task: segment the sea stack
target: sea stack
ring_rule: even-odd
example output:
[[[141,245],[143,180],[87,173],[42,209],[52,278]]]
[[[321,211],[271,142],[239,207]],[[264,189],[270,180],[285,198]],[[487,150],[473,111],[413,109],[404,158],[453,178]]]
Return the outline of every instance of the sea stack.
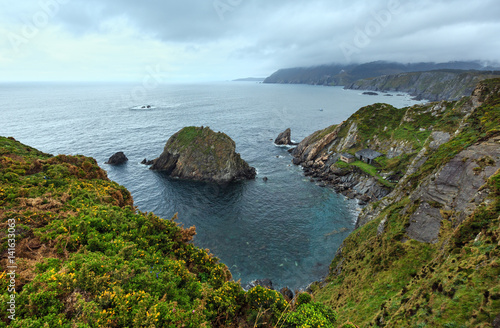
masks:
[[[291,141],[291,130],[292,129],[288,128],[287,129],[278,135],[274,142],[277,145],[297,145],[297,144]]]
[[[107,162],[105,162],[105,164],[116,165],[120,165],[125,163],[129,160],[128,159],[123,152],[117,152],[109,158]]]
[[[169,138],[162,154],[154,160],[150,169],[167,173],[169,176],[184,179],[202,181],[209,181],[219,183],[225,183],[237,180],[254,179],[256,175],[256,170],[245,162],[235,150],[236,146],[234,141],[224,133],[212,131],[209,127],[185,127]]]

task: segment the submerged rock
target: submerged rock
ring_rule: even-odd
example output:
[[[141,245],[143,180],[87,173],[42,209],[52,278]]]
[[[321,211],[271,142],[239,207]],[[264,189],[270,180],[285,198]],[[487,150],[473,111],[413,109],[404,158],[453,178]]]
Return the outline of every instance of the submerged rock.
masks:
[[[104,164],[117,165],[123,164],[128,161],[128,159],[123,152],[117,152],[109,158],[107,162]]]
[[[171,137],[168,141],[162,154],[154,160],[150,169],[165,172],[172,177],[184,179],[203,181],[210,181],[220,183],[224,183],[236,180],[254,179],[256,175],[256,170],[245,162],[235,150],[236,147],[234,141],[224,133],[212,131],[209,127],[185,127]]]

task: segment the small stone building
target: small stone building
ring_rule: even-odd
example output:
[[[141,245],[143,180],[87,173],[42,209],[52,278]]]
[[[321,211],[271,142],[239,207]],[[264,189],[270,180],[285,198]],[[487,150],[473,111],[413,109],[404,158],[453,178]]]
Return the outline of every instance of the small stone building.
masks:
[[[355,156],[347,153],[342,153],[340,157],[340,160],[346,163],[351,163],[355,161]]]
[[[379,157],[384,155],[376,151],[369,149],[364,149],[355,153],[356,158],[369,164],[372,164],[374,159],[378,158]]]

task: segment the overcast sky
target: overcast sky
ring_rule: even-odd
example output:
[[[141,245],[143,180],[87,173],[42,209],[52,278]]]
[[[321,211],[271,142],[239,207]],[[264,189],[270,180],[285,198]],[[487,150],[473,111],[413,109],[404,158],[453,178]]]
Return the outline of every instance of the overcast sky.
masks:
[[[0,0],[0,81],[62,80],[69,81],[139,81],[148,75],[154,75],[163,82],[216,81],[252,76],[265,78],[279,68],[316,65],[330,63],[355,63],[382,60],[405,62],[471,60],[500,61],[500,1],[496,0],[345,0],[80,0]]]

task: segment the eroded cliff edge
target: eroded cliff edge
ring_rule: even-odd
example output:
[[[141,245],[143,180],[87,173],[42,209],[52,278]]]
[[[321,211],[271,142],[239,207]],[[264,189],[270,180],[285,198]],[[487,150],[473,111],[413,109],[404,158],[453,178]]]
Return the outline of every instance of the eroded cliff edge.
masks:
[[[343,243],[331,265],[329,278],[315,292],[316,299],[338,308],[348,309],[344,315],[362,326],[397,327],[435,327],[454,326],[494,327],[500,323],[500,290],[498,286],[500,271],[500,230],[499,225],[500,201],[500,79],[481,81],[471,95],[456,102],[439,102],[399,109],[383,104],[377,104],[363,108],[342,124],[328,128],[304,140],[294,153],[294,161],[324,183],[336,186],[343,185],[337,172],[346,172],[361,181],[363,174],[378,183],[375,188],[388,187],[389,191],[385,197],[370,197],[368,206],[364,208],[358,219],[357,228]],[[342,153],[353,154],[368,147],[385,155],[375,159],[371,165],[358,161],[348,164],[336,160]],[[349,188],[362,195],[359,183],[350,184]]]

